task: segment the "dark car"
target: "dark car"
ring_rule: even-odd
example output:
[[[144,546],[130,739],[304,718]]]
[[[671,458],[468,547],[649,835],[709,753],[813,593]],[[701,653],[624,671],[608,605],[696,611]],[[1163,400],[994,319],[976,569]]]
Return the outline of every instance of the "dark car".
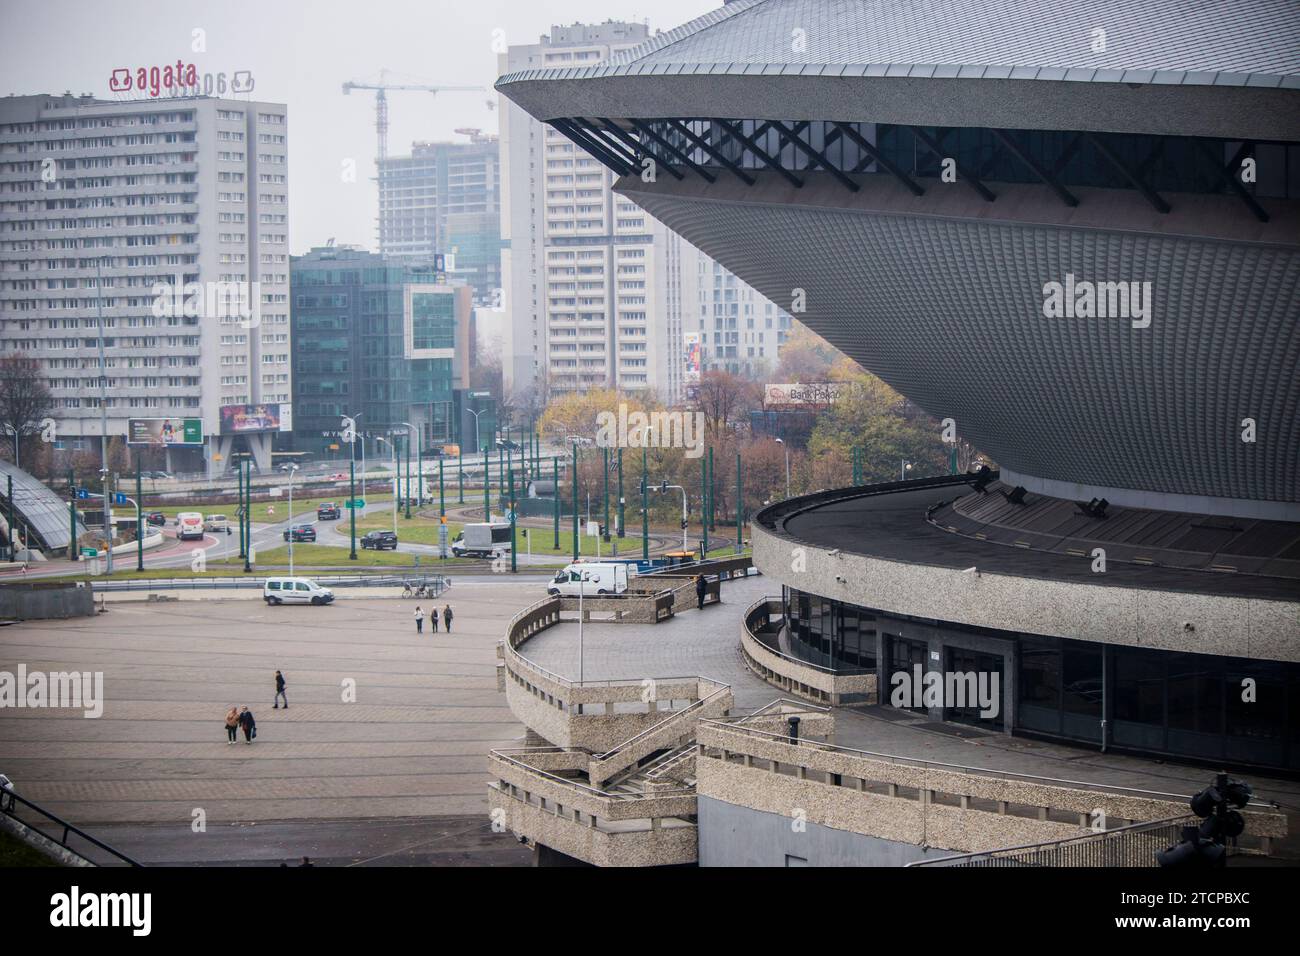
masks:
[[[290,541],[291,535],[293,542],[316,541],[316,532],[314,526],[309,524],[304,524],[290,528],[283,532],[283,537],[285,541]]]
[[[363,536],[361,543],[363,549],[383,550],[387,549],[396,550],[398,545],[397,535],[391,531],[372,531]]]
[[[146,514],[146,521],[149,525],[164,526],[167,524],[167,515],[159,511],[154,511]]]
[[[341,514],[340,508],[332,502],[319,504],[317,515],[319,520],[335,520],[340,518]]]

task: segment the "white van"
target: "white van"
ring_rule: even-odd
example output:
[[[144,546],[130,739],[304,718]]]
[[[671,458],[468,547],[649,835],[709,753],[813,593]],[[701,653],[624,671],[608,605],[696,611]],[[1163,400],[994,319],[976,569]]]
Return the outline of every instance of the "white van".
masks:
[[[571,564],[559,571],[548,585],[548,594],[553,595],[578,597],[581,589],[582,596],[620,594],[628,589],[628,565],[624,563],[579,562]],[[583,575],[587,575],[587,581],[582,580]]]
[[[200,539],[204,538],[204,519],[202,514],[197,512],[182,512],[177,515],[177,536],[179,540]]]
[[[333,591],[321,587],[308,578],[268,578],[264,584],[263,597],[268,605],[277,605],[289,603],[320,605],[330,604],[334,599]]]

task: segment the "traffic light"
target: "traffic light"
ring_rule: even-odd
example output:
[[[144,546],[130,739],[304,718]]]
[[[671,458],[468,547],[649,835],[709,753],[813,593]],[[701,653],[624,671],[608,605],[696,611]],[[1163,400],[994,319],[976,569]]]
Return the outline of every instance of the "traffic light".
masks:
[[[598,526],[598,532],[599,536],[604,537],[606,534],[606,527],[603,523]]]
[[[1203,868],[1218,868],[1226,865],[1226,841],[1240,836],[1246,827],[1244,817],[1236,810],[1247,806],[1253,794],[1253,788],[1249,783],[1229,777],[1225,774],[1217,774],[1214,784],[1190,798],[1189,804],[1193,812],[1203,819],[1200,826],[1183,827],[1180,842],[1156,854],[1157,863],[1162,867]]]
[[[681,521],[681,527],[684,531],[688,526],[688,520],[684,518]]]
[[[667,493],[669,486],[669,482],[665,479],[662,483],[660,489],[661,493]]]
[[[647,493],[647,480],[645,476],[643,476],[640,483],[640,493],[643,495]]]

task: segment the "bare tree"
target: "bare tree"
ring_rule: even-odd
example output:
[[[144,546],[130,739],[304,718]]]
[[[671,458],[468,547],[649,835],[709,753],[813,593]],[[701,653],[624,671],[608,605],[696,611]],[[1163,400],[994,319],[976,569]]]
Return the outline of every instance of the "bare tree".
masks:
[[[6,433],[13,436],[13,449],[15,464],[21,467],[21,450],[25,439],[42,431],[42,422],[50,417],[55,407],[40,361],[17,352],[0,358],[0,425]]]

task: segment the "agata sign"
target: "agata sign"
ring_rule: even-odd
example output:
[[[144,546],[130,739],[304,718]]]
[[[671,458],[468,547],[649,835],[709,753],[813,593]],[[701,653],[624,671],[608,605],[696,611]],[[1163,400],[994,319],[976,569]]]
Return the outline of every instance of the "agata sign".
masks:
[[[177,87],[188,87],[198,85],[198,75],[196,66],[178,61],[174,64],[169,64],[165,66],[141,67],[132,72],[130,68],[116,68],[110,76],[109,87],[114,92],[127,92],[133,90],[156,98],[165,90]]]

